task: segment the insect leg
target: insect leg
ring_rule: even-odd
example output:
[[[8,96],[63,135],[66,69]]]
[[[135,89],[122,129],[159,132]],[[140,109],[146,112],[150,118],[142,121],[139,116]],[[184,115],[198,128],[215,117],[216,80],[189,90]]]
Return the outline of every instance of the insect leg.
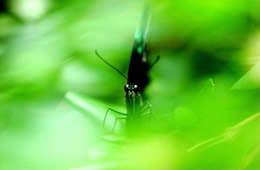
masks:
[[[126,120],[126,117],[117,117],[115,120],[112,130],[113,133],[114,131],[118,120]]]
[[[153,120],[156,120],[153,113],[152,112],[152,105],[150,103],[146,102],[145,101],[144,106],[143,104],[140,108],[140,110],[138,110],[139,115],[143,117],[147,116],[149,113],[150,118],[150,122],[153,118]]]
[[[144,117],[149,116],[150,122],[152,118],[152,108],[151,107],[147,107],[140,113],[140,117]]]
[[[139,113],[141,115],[145,113],[147,111],[149,111],[150,114],[152,112],[152,108],[151,104],[150,104],[147,102],[146,102],[138,109],[137,113]]]
[[[109,108],[108,108],[105,115],[103,122],[103,129],[105,126],[105,124],[107,116],[110,110],[111,111],[121,115],[125,115],[123,116],[127,115],[127,114],[119,112],[113,109]]]
[[[145,131],[150,129],[153,128],[153,123],[154,123],[153,121],[154,117],[152,111],[152,106],[148,103],[143,103],[145,104],[141,106],[137,113],[137,118],[141,124],[141,125]]]

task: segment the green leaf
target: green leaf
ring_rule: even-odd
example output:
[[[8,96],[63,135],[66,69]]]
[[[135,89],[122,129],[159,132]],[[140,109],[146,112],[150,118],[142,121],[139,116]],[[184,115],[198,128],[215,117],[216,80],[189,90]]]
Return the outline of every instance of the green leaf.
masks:
[[[233,85],[232,90],[247,90],[260,88],[260,63],[258,63],[252,68],[243,76]]]
[[[68,102],[75,106],[75,107],[83,112],[87,119],[89,119],[95,122],[97,127],[102,128],[104,123],[104,128],[112,133],[114,133],[112,131],[115,121],[115,120],[118,116],[117,114],[112,111],[109,111],[108,110],[109,106],[104,103],[101,102],[92,98],[75,93],[71,92],[67,92],[69,93],[66,93],[65,98]],[[123,126],[122,122],[118,122],[116,128],[119,132],[120,131],[124,128],[121,126]],[[107,111],[109,112],[108,113],[106,119],[105,118],[106,113]],[[117,107],[112,107],[115,108]]]

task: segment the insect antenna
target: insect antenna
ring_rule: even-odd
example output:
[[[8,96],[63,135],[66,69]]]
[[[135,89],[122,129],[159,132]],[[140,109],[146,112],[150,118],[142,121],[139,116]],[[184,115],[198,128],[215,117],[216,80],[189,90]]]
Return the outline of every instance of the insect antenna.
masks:
[[[157,56],[157,57],[154,62],[150,65],[150,69],[159,61],[160,57],[161,56]]]
[[[96,49],[95,51],[96,55],[105,63],[109,66],[116,71],[123,77],[127,80],[129,79],[122,73],[122,72],[112,65],[99,55],[98,51]]]

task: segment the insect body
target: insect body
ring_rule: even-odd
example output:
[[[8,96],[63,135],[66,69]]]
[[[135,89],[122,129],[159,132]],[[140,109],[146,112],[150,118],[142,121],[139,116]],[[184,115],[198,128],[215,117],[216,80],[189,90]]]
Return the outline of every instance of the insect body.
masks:
[[[146,43],[148,30],[150,21],[150,15],[147,8],[142,18],[140,26],[137,29],[135,35],[135,39],[129,65],[128,73],[128,77],[127,77],[117,69],[106,61],[96,52],[97,56],[103,60],[107,64],[121,74],[127,81],[127,83],[124,88],[125,92],[125,97],[126,107],[127,113],[123,113],[116,111],[112,109],[108,109],[104,119],[103,126],[105,125],[106,117],[110,110],[122,116],[116,118],[114,123],[113,130],[114,131],[118,120],[122,119],[126,120],[126,125],[127,131],[132,132],[136,132],[146,121],[151,119],[151,105],[143,101],[143,93],[145,88],[149,82],[148,72],[153,65],[159,60],[159,57],[155,60],[153,64],[150,65],[147,60],[148,51]]]

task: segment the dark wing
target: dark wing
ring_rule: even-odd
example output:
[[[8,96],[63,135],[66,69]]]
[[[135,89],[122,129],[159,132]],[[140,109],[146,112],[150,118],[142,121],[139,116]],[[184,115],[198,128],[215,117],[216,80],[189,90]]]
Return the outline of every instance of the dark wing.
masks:
[[[134,84],[138,85],[141,92],[143,92],[144,88],[145,88],[149,81],[148,72],[150,67],[147,61],[147,52],[148,54],[146,43],[147,36],[151,17],[149,12],[148,9],[145,9],[144,13],[141,20],[139,27],[137,27],[135,35],[135,39],[132,52],[131,55],[128,73],[128,84]]]

